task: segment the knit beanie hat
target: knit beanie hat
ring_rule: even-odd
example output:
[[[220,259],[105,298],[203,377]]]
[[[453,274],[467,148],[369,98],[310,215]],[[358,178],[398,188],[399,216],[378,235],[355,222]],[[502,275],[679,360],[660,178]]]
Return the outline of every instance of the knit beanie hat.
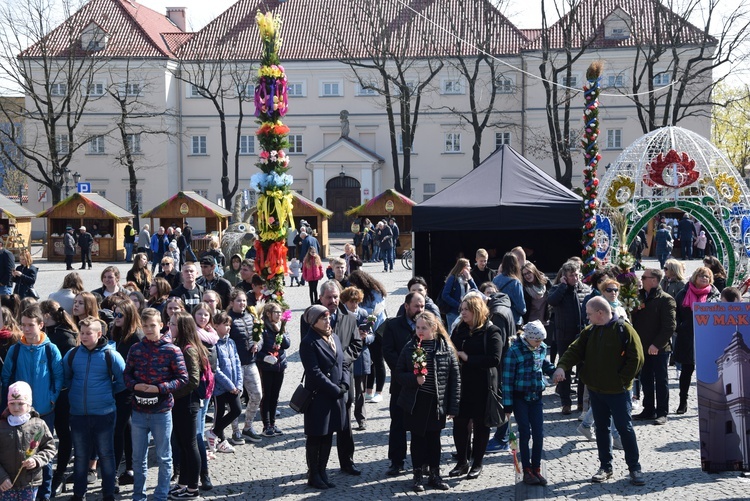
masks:
[[[530,341],[543,341],[546,337],[546,330],[543,324],[539,320],[535,320],[528,323],[523,327],[523,337]]]
[[[32,390],[29,384],[25,382],[21,381],[17,381],[9,387],[8,399],[8,403],[20,402],[29,404],[30,406],[32,403]]]
[[[330,312],[327,308],[321,305],[313,305],[308,307],[303,314],[304,320],[311,326],[315,324],[321,317]]]

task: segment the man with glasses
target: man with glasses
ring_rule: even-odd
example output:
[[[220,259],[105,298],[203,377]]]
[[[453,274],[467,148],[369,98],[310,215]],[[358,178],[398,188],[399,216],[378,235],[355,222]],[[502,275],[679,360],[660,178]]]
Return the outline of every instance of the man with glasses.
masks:
[[[640,420],[654,420],[655,425],[665,425],[667,421],[669,395],[668,380],[668,363],[671,350],[671,338],[676,328],[676,304],[674,299],[662,290],[659,284],[664,276],[662,270],[646,268],[641,278],[643,286],[639,293],[641,306],[632,313],[633,326],[639,335],[645,360],[640,376],[641,385],[643,393],[643,411],[633,417]]]
[[[155,276],[160,277],[165,279],[173,290],[182,284],[182,274],[175,269],[173,257],[168,256],[164,256],[160,262],[162,271]]]
[[[213,290],[217,292],[221,298],[223,304],[229,304],[229,295],[232,289],[231,282],[216,274],[216,261],[213,256],[207,255],[201,258],[200,263],[201,272],[202,276],[197,279],[197,284],[207,290]]]
[[[592,290],[580,281],[580,265],[575,261],[568,261],[562,266],[560,279],[559,283],[551,288],[548,297],[548,304],[553,307],[554,317],[555,337],[558,353],[563,356],[569,345],[577,338],[585,323],[582,312],[582,306],[585,298]],[[560,396],[563,415],[570,415],[572,411],[570,372],[571,367],[563,380],[557,387],[557,391]]]

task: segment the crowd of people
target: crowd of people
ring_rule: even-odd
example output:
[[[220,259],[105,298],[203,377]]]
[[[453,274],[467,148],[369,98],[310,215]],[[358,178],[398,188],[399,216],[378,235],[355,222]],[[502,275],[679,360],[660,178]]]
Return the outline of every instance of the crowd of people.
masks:
[[[440,433],[452,419],[456,462],[446,475],[453,478],[478,479],[486,453],[508,448],[510,414],[516,418],[524,483],[546,485],[541,469],[544,446],[542,394],[553,383],[566,416],[577,403],[582,437],[596,441],[600,464],[591,481],[604,482],[612,476],[612,447],[623,449],[633,485],[645,485],[632,418],[664,425],[670,412],[667,373],[670,363],[681,369],[678,413],[687,412],[687,399],[694,368],[692,305],[696,302],[739,299],[739,290],[725,286],[726,275],[717,259],[708,256],[687,281],[682,263],[669,258],[662,269],[646,268],[641,276],[640,307],[629,313],[618,300],[619,284],[616,270],[606,266],[597,269],[588,285],[581,282],[580,259],[565,261],[552,281],[529,261],[520,246],[505,254],[497,271],[489,268],[487,251],[478,249],[474,266],[465,257],[458,260],[433,302],[422,277],[410,278],[404,301],[394,316],[385,311],[386,286],[364,270],[353,245],[348,244],[342,256],[330,258],[326,270],[314,244],[301,257],[301,275],[310,286],[310,303],[301,316],[299,354],[304,371],[303,386],[313,395],[303,414],[308,486],[319,489],[335,487],[326,471],[335,435],[339,467],[344,474],[359,475],[352,429],[367,430],[367,401],[380,402],[389,373],[388,477],[405,474],[409,439],[413,491],[450,489],[441,472]],[[276,421],[292,337],[285,327],[289,315],[277,302],[265,301],[264,285],[251,260],[233,257],[224,269],[214,253],[192,261],[168,254],[169,242],[162,253],[137,248],[124,283],[116,265],[103,268],[100,287],[86,292],[77,272],[67,274],[60,289],[41,302],[30,293],[36,273],[30,255],[23,254],[16,279],[16,294],[2,294],[0,341],[4,411],[0,425],[18,430],[14,444],[1,443],[0,464],[0,499],[52,499],[72,482],[73,500],[84,500],[89,485],[101,478],[103,499],[112,499],[122,485],[133,484],[133,499],[146,499],[147,451],[152,438],[158,471],[154,500],[196,498],[213,487],[208,465],[216,455],[235,452],[235,446],[285,434]],[[37,451],[31,461],[20,454],[34,445]],[[630,416],[635,401],[640,402],[641,413]],[[258,434],[253,424],[259,412],[262,428]],[[28,471],[14,482],[14,471]],[[72,475],[66,475],[74,452]]]

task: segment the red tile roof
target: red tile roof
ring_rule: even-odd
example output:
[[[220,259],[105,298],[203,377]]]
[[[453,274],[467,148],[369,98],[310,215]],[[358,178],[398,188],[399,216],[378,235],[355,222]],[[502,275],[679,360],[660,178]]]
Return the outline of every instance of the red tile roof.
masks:
[[[41,57],[43,48],[52,57],[67,57],[71,49],[75,51],[75,56],[84,57],[93,53],[81,49],[80,36],[83,30],[93,22],[110,36],[105,48],[95,53],[98,57],[123,58],[162,58],[171,56],[170,48],[162,34],[181,31],[166,16],[133,1],[123,0],[91,0],[69,18],[67,22],[57,27],[42,40],[24,51],[21,57]],[[68,34],[72,30],[73,35]]]
[[[200,59],[233,58],[248,60],[257,59],[261,52],[260,40],[255,22],[256,13],[269,11],[279,14],[282,20],[282,47],[280,53],[282,60],[312,60],[335,59],[344,54],[357,58],[367,57],[367,45],[375,39],[371,19],[378,15],[390,21],[391,33],[395,32],[395,50],[402,51],[406,57],[425,57],[434,47],[443,55],[455,54],[456,39],[449,32],[457,32],[461,37],[471,41],[472,34],[487,31],[490,42],[489,52],[496,55],[517,54],[528,42],[522,33],[486,0],[476,0],[479,7],[467,14],[464,3],[454,0],[410,0],[411,10],[396,0],[350,0],[344,1],[322,0],[239,0],[200,31],[176,53],[183,59]],[[477,51],[462,44],[462,54],[474,55]],[[424,34],[431,32],[434,40],[425,39]]]
[[[570,12],[563,18],[549,27],[549,43],[552,48],[561,49],[565,47],[565,27],[570,24],[569,18],[574,15],[579,25],[585,27],[595,26],[596,38],[590,48],[594,49],[626,47],[633,47],[648,43],[652,40],[659,40],[662,44],[667,43],[675,37],[666,33],[666,29],[662,28],[665,32],[660,37],[655,34],[656,26],[669,27],[670,33],[679,34],[682,44],[703,43],[705,37],[702,31],[656,0],[583,0],[576,11]],[[631,36],[625,39],[604,39],[604,20],[619,8],[630,16],[633,22],[630,31],[642,33],[641,39]],[[594,34],[587,30],[581,33],[574,24],[574,32],[572,38],[574,47],[579,47],[582,40],[590,41]],[[538,36],[528,46],[528,50],[542,50],[541,29]],[[709,41],[716,42],[713,38],[709,36]]]

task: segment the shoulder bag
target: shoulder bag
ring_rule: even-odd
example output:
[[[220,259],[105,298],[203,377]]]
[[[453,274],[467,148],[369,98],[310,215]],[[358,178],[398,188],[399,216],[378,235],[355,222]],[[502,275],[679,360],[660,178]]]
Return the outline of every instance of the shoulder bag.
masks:
[[[304,372],[301,381],[291,397],[289,405],[295,412],[300,413],[306,412],[316,393],[305,388],[304,383],[305,375]]]

